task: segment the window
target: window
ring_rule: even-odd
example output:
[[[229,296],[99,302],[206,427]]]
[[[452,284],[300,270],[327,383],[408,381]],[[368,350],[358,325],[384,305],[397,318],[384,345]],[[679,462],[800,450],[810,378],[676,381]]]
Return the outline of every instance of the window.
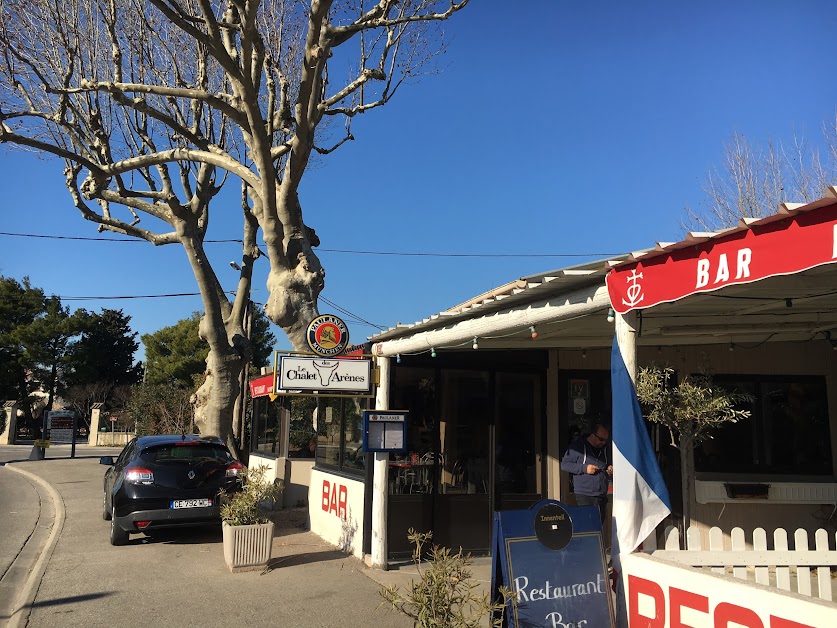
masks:
[[[258,397],[253,399],[252,430],[253,428],[252,447],[254,452],[275,456],[280,456],[283,436],[281,416],[282,404],[278,401],[272,403],[268,397]]]
[[[362,412],[369,407],[369,398],[328,397],[314,397],[310,400],[313,404],[313,414],[317,440],[316,453],[316,465],[359,475],[364,473],[366,466],[366,455],[362,450]]]
[[[714,433],[714,437],[697,448],[695,454],[696,471],[710,472],[824,476],[832,476],[832,458],[825,378],[821,377],[713,376],[714,381],[728,390],[750,394],[754,400],[741,406],[751,411],[751,417],[723,427]]]

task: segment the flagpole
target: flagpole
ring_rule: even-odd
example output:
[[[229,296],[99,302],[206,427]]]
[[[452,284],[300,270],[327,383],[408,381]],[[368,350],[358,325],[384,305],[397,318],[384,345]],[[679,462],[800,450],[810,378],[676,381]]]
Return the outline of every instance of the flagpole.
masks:
[[[615,313],[615,332],[618,345],[631,381],[636,385],[637,367],[636,349],[637,325],[638,314],[635,310],[623,314]]]

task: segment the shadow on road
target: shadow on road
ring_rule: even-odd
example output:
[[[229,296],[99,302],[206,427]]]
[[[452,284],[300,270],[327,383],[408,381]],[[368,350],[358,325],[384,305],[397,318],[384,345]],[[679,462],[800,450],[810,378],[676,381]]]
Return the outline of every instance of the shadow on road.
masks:
[[[113,592],[101,592],[99,593],[93,593],[46,600],[35,602],[31,605],[32,608],[36,608],[54,606],[98,599],[113,595]]]
[[[185,528],[168,528],[146,531],[139,537],[132,536],[128,544],[183,544],[222,544],[222,538],[221,525],[210,525]]]
[[[325,550],[325,551],[301,553],[282,557],[271,558],[264,572],[268,572],[278,568],[284,568],[314,563],[347,559],[347,554],[339,550]]]

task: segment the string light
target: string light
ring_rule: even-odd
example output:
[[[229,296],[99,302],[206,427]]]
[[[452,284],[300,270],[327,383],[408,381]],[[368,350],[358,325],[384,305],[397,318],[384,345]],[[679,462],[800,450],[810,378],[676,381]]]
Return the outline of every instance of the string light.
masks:
[[[582,349],[582,358],[586,359],[587,355],[587,353],[586,348],[584,349]]]
[[[735,346],[734,343],[730,342],[729,349],[730,352],[733,352],[735,350]]]
[[[532,339],[536,339],[538,337],[538,333],[534,325],[533,325],[529,327],[530,334]]]
[[[399,364],[401,363],[401,356],[399,352],[396,357],[398,365]]]
[[[474,337],[472,347],[475,350],[479,349],[478,341],[477,337]]]
[[[431,348],[431,356],[432,358],[436,358],[437,355],[436,352],[435,348]]]
[[[614,308],[609,308],[607,314],[607,322],[612,324],[615,320],[615,313],[613,309]]]

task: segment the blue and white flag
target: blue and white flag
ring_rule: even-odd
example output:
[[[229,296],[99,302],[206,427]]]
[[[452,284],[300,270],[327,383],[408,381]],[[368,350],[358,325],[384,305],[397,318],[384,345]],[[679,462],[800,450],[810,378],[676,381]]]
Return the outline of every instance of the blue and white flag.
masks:
[[[671,511],[669,495],[656,459],[641,412],[633,383],[627,371],[618,343],[614,337],[611,359],[613,475],[613,540],[611,559],[614,569],[619,570],[619,553],[632,553]]]

